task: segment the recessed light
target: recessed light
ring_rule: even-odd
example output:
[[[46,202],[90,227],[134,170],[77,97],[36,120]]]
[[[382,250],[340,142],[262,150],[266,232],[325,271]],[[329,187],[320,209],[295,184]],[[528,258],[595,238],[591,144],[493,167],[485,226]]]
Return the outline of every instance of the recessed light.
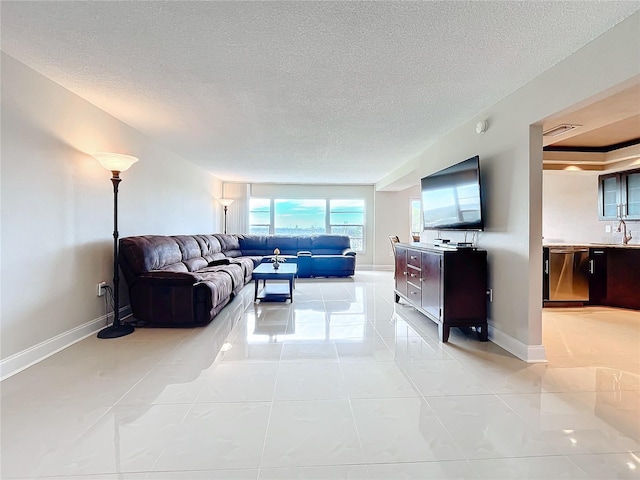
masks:
[[[562,124],[547,130],[543,132],[543,136],[555,136],[563,134],[574,129],[582,126],[583,125],[567,124]]]

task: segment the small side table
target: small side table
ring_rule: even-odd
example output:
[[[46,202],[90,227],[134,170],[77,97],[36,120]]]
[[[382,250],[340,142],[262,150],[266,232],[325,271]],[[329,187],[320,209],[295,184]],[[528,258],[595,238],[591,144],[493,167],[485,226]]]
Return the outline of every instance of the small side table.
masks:
[[[288,300],[293,301],[293,292],[297,270],[297,266],[294,262],[281,264],[279,268],[275,269],[271,263],[263,263],[254,269],[253,273],[254,287],[254,301],[284,301]],[[286,280],[289,284],[277,283],[267,285],[266,280]],[[261,279],[263,287],[259,293],[259,283]]]

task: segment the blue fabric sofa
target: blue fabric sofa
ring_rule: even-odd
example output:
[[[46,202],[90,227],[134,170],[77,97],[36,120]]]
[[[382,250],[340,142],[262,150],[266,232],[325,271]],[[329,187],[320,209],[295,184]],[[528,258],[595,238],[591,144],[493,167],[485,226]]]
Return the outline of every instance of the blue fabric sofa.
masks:
[[[201,325],[210,322],[219,312],[252,278],[253,269],[262,262],[269,261],[277,247],[288,262],[296,262],[298,266],[298,277],[350,277],[355,273],[356,254],[350,247],[350,237],[339,235],[319,235],[310,237],[273,235],[267,236],[224,234],[204,235],[162,236],[153,235],[121,238],[119,244],[119,264],[128,286],[132,312],[136,320],[155,325]]]

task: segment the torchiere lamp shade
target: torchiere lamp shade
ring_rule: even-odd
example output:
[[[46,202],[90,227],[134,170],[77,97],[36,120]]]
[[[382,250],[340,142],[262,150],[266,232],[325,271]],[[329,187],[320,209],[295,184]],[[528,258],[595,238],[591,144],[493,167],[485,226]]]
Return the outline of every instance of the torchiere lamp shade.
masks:
[[[92,154],[105,169],[118,172],[123,172],[129,169],[132,165],[138,161],[138,158],[129,155],[114,153],[107,153],[101,152]]]

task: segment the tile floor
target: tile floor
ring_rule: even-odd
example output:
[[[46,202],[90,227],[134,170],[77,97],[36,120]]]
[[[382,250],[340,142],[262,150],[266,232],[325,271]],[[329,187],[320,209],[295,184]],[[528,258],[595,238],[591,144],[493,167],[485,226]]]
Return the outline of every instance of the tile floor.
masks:
[[[391,272],[358,272],[353,279],[298,280],[294,304],[253,304],[251,284],[207,327],[191,329],[137,329],[133,335],[114,340],[89,338],[2,382],[2,478],[168,479],[384,479],[481,478],[485,479],[640,478],[640,312],[601,308],[544,310],[544,341],[548,351],[549,364],[525,364],[492,343],[482,343],[454,328],[448,345],[438,343],[436,326],[406,305],[393,305]]]

